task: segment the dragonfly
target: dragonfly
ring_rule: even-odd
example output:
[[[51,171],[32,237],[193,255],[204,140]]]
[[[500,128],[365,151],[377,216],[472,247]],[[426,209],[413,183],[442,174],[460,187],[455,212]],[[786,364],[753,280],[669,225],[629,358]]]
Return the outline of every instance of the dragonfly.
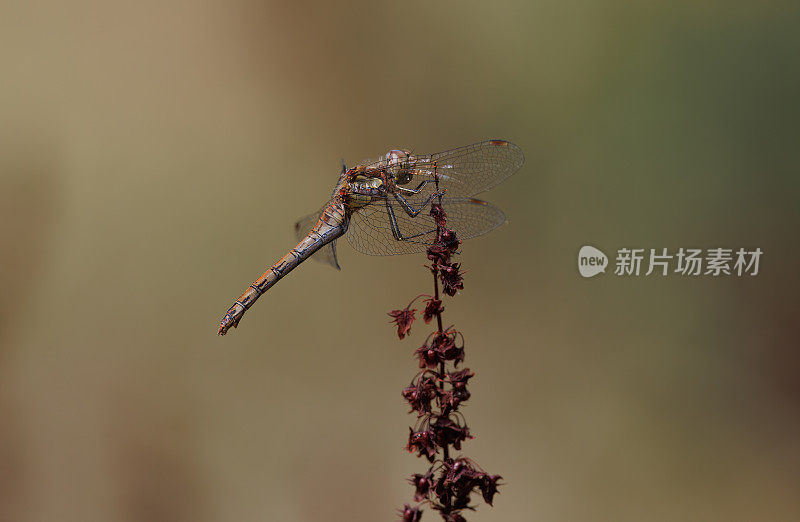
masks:
[[[506,140],[493,139],[429,155],[416,155],[407,150],[390,150],[378,160],[364,162],[348,170],[344,164],[331,198],[320,210],[296,221],[295,232],[299,243],[251,284],[227,311],[220,323],[218,334],[225,335],[229,329],[237,327],[243,316],[256,300],[301,263],[310,258],[326,263],[339,270],[336,246],[337,240],[344,235],[355,250],[371,255],[391,255],[424,252],[436,239],[437,224],[427,210],[435,198],[447,213],[447,224],[461,240],[483,235],[507,221],[502,211],[492,204],[473,197],[502,182],[520,169],[524,162],[524,155],[518,146]]]

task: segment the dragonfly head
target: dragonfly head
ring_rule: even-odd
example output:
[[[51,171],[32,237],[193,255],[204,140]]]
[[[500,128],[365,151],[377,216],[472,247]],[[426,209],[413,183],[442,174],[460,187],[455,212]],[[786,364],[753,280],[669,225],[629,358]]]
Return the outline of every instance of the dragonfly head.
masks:
[[[410,153],[409,151],[401,150],[390,150],[384,157],[387,172],[392,175],[396,184],[401,185],[409,183],[412,179],[413,175],[409,167]]]

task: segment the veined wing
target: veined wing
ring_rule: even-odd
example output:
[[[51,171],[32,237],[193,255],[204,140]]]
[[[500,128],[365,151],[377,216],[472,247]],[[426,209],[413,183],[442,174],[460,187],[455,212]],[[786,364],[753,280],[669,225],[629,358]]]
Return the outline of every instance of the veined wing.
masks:
[[[319,219],[323,209],[299,219],[294,226],[295,234],[298,241],[303,240],[316,224]],[[311,256],[310,259],[328,264],[340,270],[336,253],[336,242],[335,240],[321,248]]]
[[[376,200],[355,212],[351,218],[348,231],[345,235],[352,247],[363,253],[371,255],[391,255],[424,252],[436,239],[436,224],[426,208],[417,217],[411,218],[396,200],[391,199],[385,200]],[[447,215],[447,227],[453,229],[459,239],[466,239],[482,235],[502,225],[506,219],[502,211],[490,203],[476,199],[444,196],[441,204]],[[396,239],[391,217],[393,214],[402,239]]]
[[[504,140],[488,140],[477,143],[429,155],[412,155],[407,165],[402,165],[411,171],[413,177],[406,187],[413,188],[424,180],[433,180],[435,172],[441,188],[446,188],[449,196],[471,196],[485,191],[500,183],[515,173],[524,163],[524,156],[519,146]],[[382,166],[380,161],[369,166],[377,168]],[[428,188],[426,192],[434,190],[431,182]]]

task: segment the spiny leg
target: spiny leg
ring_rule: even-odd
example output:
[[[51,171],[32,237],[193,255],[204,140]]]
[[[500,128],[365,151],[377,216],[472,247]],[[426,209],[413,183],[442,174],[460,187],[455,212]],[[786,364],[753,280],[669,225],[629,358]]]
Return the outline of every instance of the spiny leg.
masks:
[[[397,186],[396,188],[397,190],[412,194],[417,194],[421,191],[423,187],[432,182],[432,180],[424,180],[415,188],[417,189],[410,189],[403,187]]]
[[[437,229],[434,228],[428,231],[420,233],[410,236],[404,236],[400,230],[394,211],[391,205],[389,205],[388,199],[385,201],[391,229],[394,238],[399,241],[408,241],[412,239],[420,237],[433,232]]]
[[[424,203],[423,202],[417,210],[409,203],[406,200],[403,196],[395,192],[392,192],[392,196],[397,200],[406,212],[410,217],[415,218],[419,215],[419,213],[427,207],[434,198],[439,196],[444,195],[445,191],[437,191],[429,196]]]

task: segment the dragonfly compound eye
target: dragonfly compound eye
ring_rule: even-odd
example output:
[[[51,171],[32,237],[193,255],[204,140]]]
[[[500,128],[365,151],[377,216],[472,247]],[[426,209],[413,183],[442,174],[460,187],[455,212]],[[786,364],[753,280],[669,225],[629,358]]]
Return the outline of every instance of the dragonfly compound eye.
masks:
[[[398,168],[395,174],[394,173],[395,179],[395,183],[399,185],[403,185],[407,184],[412,180],[413,176],[412,172],[407,168]]]
[[[404,162],[408,157],[408,153],[404,151],[400,150],[391,150],[385,155],[385,159],[387,163],[387,166],[392,166]]]
[[[399,166],[408,162],[407,161],[409,156],[407,152],[400,150],[390,150],[385,156],[385,161],[387,168],[391,169]]]

